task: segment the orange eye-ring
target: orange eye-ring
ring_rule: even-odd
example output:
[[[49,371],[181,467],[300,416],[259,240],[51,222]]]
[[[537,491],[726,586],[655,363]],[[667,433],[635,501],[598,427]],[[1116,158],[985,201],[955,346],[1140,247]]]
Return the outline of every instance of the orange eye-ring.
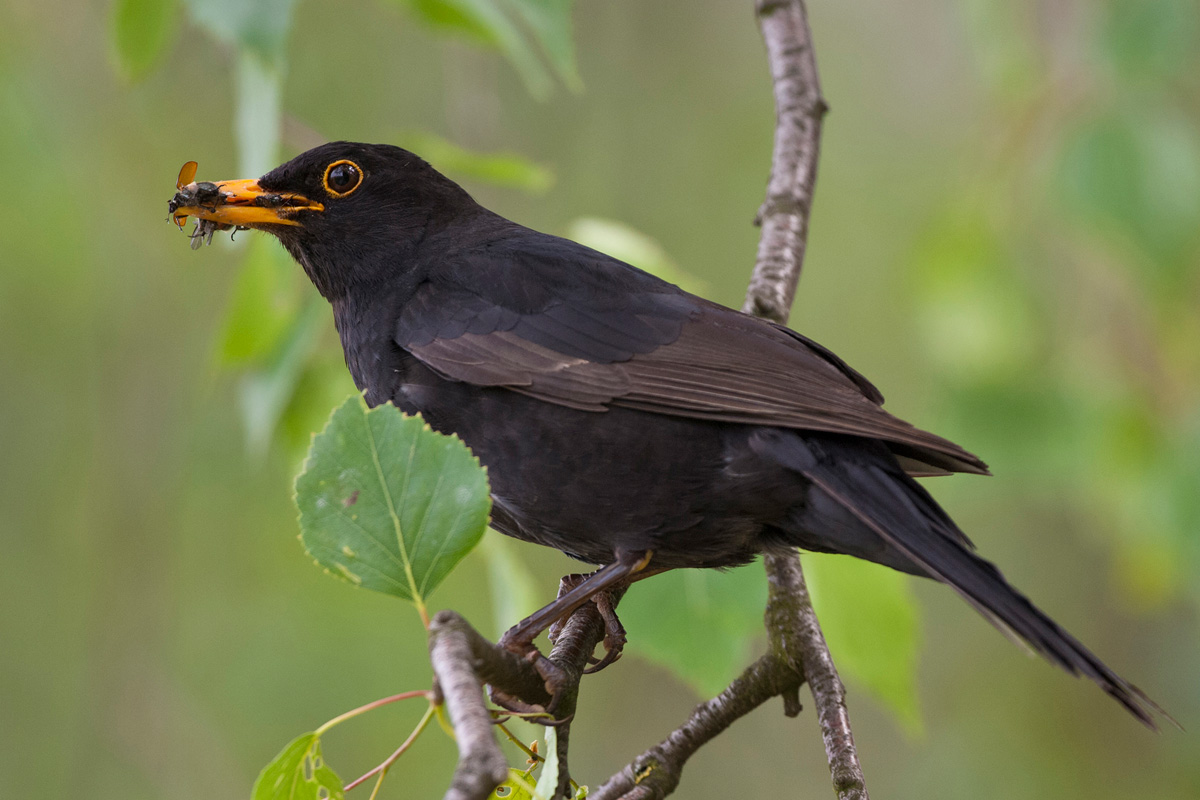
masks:
[[[349,160],[341,160],[331,163],[327,168],[323,179],[324,187],[331,196],[339,198],[347,196],[352,193],[361,185],[364,175],[360,167]]]

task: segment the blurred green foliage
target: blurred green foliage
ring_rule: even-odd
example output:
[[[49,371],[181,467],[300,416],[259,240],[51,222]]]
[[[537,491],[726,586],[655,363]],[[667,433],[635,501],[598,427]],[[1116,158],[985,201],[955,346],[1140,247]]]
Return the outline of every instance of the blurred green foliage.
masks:
[[[202,178],[253,174],[308,146],[304,126],[324,137],[403,142],[409,130],[469,153],[527,153],[519,193],[445,163],[485,204],[529,225],[617,251],[622,235],[586,236],[573,222],[587,216],[645,233],[714,300],[738,305],[752,259],[774,116],[766,70],[748,3],[576,3],[577,53],[570,58],[569,4],[506,2],[501,22],[525,41],[511,71],[513,33],[467,33],[448,43],[416,3],[71,3],[2,0],[0,21],[0,167],[19,180],[0,197],[0,418],[7,421],[0,465],[0,533],[9,566],[0,593],[0,715],[5,721],[0,776],[29,795],[151,798],[242,793],[284,740],[341,710],[429,679],[421,625],[385,600],[326,580],[299,555],[287,486],[313,433],[352,390],[326,307],[275,244],[251,235],[196,256],[161,218],[180,162],[199,159]],[[1200,36],[1192,0],[976,1],[899,6],[874,0],[861,7],[809,2],[830,115],[807,264],[792,324],[837,351],[883,387],[893,411],[981,453],[997,477],[928,482],[982,550],[1051,614],[1193,729],[1200,709],[1200,272],[1197,268]],[[854,587],[877,580],[805,557],[831,646],[847,674],[856,733],[875,793],[895,797],[1196,797],[1200,767],[1189,735],[1148,737],[1092,688],[1023,658],[948,591],[888,574],[892,592],[919,600],[919,618],[860,609]],[[666,575],[635,586],[624,603],[632,653],[677,665],[690,686],[715,688],[760,647],[761,573],[756,567],[703,576],[705,605],[646,620],[638,603],[689,596]],[[573,735],[573,773],[596,781],[666,734],[696,703],[691,687],[631,657],[588,682]],[[690,766],[680,791],[692,798],[779,794],[828,785],[823,753],[807,710],[798,723],[764,711],[731,730]],[[578,567],[546,550],[507,540],[468,557],[440,588],[439,601],[498,628],[551,596],[557,576]],[[347,775],[374,767],[416,719],[416,711],[373,714],[329,744]],[[419,741],[403,795],[430,796],[444,790],[454,751],[445,741]],[[925,735],[908,741],[860,690],[911,710],[911,670]],[[896,660],[854,655],[884,639]],[[539,35],[532,8],[554,21],[554,41]],[[583,74],[589,91],[551,93],[552,75],[571,89]],[[120,188],[121,203],[98,206],[97,191]],[[438,14],[470,3],[420,4]]]

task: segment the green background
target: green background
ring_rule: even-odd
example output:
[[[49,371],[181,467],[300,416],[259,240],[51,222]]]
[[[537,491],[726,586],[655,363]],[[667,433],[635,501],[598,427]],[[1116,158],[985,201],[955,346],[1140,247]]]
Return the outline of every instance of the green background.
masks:
[[[405,604],[324,577],[299,546],[290,483],[309,435],[347,392],[329,314],[294,270],[279,275],[252,233],[194,254],[164,217],[179,165],[197,159],[201,178],[231,178],[267,156],[235,144],[237,46],[196,23],[207,7],[225,21],[230,3],[95,3],[1,0],[0,18],[0,726],[0,793],[25,797],[178,798],[246,796],[256,773],[290,739],[348,708],[429,682],[420,621]],[[961,442],[990,462],[995,478],[941,478],[930,487],[1012,581],[1193,731],[1200,723],[1200,13],[1193,2],[866,1],[810,4],[828,116],[809,251],[792,325],[834,349],[882,387],[892,411]],[[565,233],[580,216],[614,218],[648,235],[715,300],[738,306],[752,263],[775,114],[751,2],[613,0],[577,3],[573,27],[582,91],[431,28],[398,1],[297,4],[290,32],[263,26],[249,48],[271,62],[287,46],[281,105],[301,124],[284,125],[282,154],[297,152],[314,137],[429,143],[519,154],[545,168],[508,187],[465,179],[484,204],[540,230]],[[1023,656],[946,589],[911,581],[921,613],[916,722],[897,715],[850,680],[851,713],[869,785],[877,798],[1200,796],[1200,749],[1194,733],[1149,734],[1094,688]],[[631,625],[631,657],[587,682],[572,735],[572,768],[580,782],[596,784],[678,723],[699,697],[668,669],[635,657],[639,630]],[[828,772],[811,710],[788,721],[774,702],[707,747],[685,772],[680,797],[828,796]],[[349,780],[392,751],[422,711],[416,705],[382,710],[330,733],[324,755]],[[490,581],[488,560],[477,550],[440,587],[431,608],[455,608],[491,632],[496,609],[529,587]],[[386,797],[440,797],[456,756],[448,740],[429,732],[394,770]],[[293,393],[258,382],[297,312],[318,318]],[[535,574],[533,602],[551,598],[557,577],[578,565],[527,544],[508,549]],[[287,401],[275,434],[254,429],[254,411],[270,407],[273,390]],[[267,296],[250,331],[237,334],[239,298]]]

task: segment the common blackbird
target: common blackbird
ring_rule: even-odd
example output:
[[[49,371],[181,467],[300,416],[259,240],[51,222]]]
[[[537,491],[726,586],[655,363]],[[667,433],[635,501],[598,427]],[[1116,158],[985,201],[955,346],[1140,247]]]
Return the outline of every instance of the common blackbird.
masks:
[[[433,428],[462,437],[490,472],[494,526],[509,536],[550,546],[603,568],[511,631],[504,641],[515,649],[528,648],[537,633],[615,583],[670,568],[735,567],[774,547],[847,554],[949,584],[982,615],[1065,670],[1091,679],[1149,727],[1159,707],[1009,585],[996,566],[975,554],[972,543],[913,477],[965,472],[988,475],[984,462],[961,447],[889,415],[875,386],[823,346],[785,327],[717,305],[584,245],[518,225],[480,206],[463,189],[410,152],[393,146],[335,142],[311,149],[258,179],[195,184],[193,163],[186,168],[169,210],[181,227],[188,216],[198,217],[201,236],[226,227],[252,227],[274,234],[331,304],[349,370],[370,405],[392,402],[407,413],[420,413]],[[608,613],[610,660],[622,639],[618,622]]]

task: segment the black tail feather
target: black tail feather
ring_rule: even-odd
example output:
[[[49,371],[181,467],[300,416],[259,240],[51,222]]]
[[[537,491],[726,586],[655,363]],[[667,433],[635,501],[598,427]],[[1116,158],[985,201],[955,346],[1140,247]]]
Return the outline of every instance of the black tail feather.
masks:
[[[1148,728],[1157,730],[1156,713],[1179,725],[1140,689],[1119,676],[1087,648],[1009,584],[996,566],[970,551],[968,541],[928,493],[898,466],[887,452],[861,440],[818,442],[808,439],[812,451],[798,458],[789,453],[790,466],[803,474],[821,494],[886,544],[893,567],[898,555],[920,569],[909,570],[925,574],[953,587],[961,596],[1001,630],[1014,635],[1038,653],[1070,673],[1091,679]],[[830,458],[823,445],[831,445],[838,457]]]

